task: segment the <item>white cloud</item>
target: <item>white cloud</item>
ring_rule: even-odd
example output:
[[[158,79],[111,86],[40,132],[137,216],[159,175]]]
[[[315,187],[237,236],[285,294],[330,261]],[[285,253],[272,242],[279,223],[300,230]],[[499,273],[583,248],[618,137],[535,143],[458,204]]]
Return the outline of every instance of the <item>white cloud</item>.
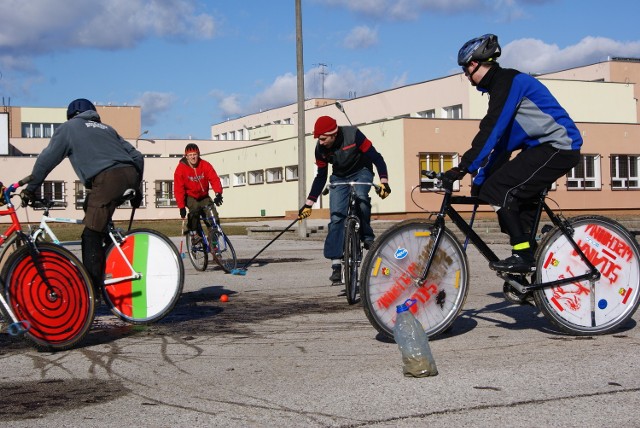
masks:
[[[527,38],[514,41],[503,47],[503,53],[499,60],[503,66],[515,68],[523,72],[532,73],[542,73],[561,70],[607,60],[607,57],[619,56],[624,57],[640,57],[640,42],[621,42],[602,37],[586,37],[574,45],[561,48],[554,44],[548,44],[538,39]]]
[[[377,30],[372,29],[367,26],[358,26],[351,30],[351,31],[346,37],[344,41],[344,46],[349,49],[357,49],[368,48],[378,43],[378,37]]]
[[[320,66],[305,72],[305,99],[321,97],[343,99],[370,94],[387,88],[384,74],[377,69],[367,68],[356,70],[341,68],[332,72],[327,72],[326,68]],[[286,73],[275,78],[273,82],[255,96],[247,100],[242,100],[240,96],[227,94],[217,90],[209,94],[218,101],[218,107],[221,111],[221,119],[242,116],[264,110],[295,103],[297,99],[297,76],[292,73]],[[407,76],[402,76],[393,80],[393,86],[402,85]]]
[[[159,115],[170,110],[176,100],[175,95],[170,93],[156,92],[149,91],[143,93],[139,98],[133,101],[133,105],[141,105],[142,121],[143,126],[151,126],[157,123]]]
[[[80,48],[115,49],[129,48],[152,36],[179,40],[193,38],[212,38],[215,32],[216,24],[211,16],[195,12],[195,2],[191,0],[105,0],[101,1],[67,0],[60,2],[48,0],[3,0],[0,4],[0,50],[4,55],[0,65],[9,68],[12,64],[11,57],[19,56],[25,52],[35,55]]]
[[[494,1],[488,0],[361,0],[357,1],[349,0],[316,0],[316,3],[324,4],[329,6],[345,8],[359,14],[395,20],[416,20],[421,13],[430,12],[449,14],[460,12],[476,13],[479,10],[494,9]]]

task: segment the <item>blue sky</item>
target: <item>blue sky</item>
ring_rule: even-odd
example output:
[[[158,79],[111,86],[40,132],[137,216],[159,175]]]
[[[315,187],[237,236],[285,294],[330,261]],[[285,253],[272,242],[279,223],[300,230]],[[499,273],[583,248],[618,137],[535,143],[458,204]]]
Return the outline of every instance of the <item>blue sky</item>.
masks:
[[[73,98],[86,97],[98,104],[142,105],[143,130],[149,129],[148,138],[209,138],[212,123],[296,102],[295,0],[0,0],[0,89],[5,105],[20,106],[65,107]],[[619,0],[611,3],[589,0],[302,0],[302,12],[306,98],[318,97],[349,98],[457,73],[456,51],[468,39],[489,32],[497,34],[504,49],[500,64],[533,73],[564,69],[605,60],[609,56],[640,57],[639,1]]]

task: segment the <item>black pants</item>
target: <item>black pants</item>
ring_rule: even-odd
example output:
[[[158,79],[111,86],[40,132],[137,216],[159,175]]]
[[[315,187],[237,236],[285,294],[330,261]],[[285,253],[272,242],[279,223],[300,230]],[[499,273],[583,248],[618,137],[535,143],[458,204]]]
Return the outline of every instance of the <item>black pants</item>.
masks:
[[[540,193],[578,164],[580,157],[580,150],[559,150],[548,144],[538,146],[522,151],[513,158],[492,171],[479,190],[478,197],[489,204],[499,207],[498,214],[503,231],[509,234],[513,245],[520,243],[530,228],[532,219],[531,206],[531,200],[537,198]]]
[[[92,181],[92,188],[88,193],[84,204],[85,214],[84,223],[85,227],[81,236],[82,261],[91,277],[96,295],[99,296],[100,291],[104,284],[105,256],[105,250],[104,246],[107,238],[107,225],[119,203],[124,192],[130,188],[140,189],[140,175],[133,166],[124,166],[110,169],[99,173]]]

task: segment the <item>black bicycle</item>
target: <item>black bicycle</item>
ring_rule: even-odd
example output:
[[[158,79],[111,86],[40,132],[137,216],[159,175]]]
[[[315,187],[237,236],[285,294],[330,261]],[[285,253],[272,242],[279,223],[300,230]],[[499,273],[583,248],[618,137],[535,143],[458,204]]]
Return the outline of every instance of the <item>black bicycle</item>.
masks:
[[[504,280],[503,291],[510,302],[522,302],[532,297],[540,311],[563,332],[574,335],[589,335],[610,333],[626,322],[635,312],[640,302],[640,249],[632,234],[616,221],[599,215],[585,215],[567,219],[560,213],[556,213],[546,204],[546,190],[536,199],[537,211],[530,238],[535,239],[543,211],[554,226],[546,225],[541,229],[542,239],[537,246],[535,270],[529,274],[496,273]],[[474,214],[467,223],[452,205],[457,204],[474,205],[473,213],[482,202],[477,198],[469,196],[453,196],[450,189],[445,189],[441,207],[433,219],[412,219],[396,224],[379,237],[363,262],[361,288],[364,309],[369,320],[380,333],[391,338],[395,319],[395,306],[409,298],[417,299],[415,314],[429,336],[434,336],[448,329],[462,310],[469,288],[469,271],[466,253],[459,241],[445,225],[445,217],[448,217],[489,262],[500,260],[472,228]],[[425,170],[426,177],[442,181],[443,174]]]
[[[215,217],[212,206],[208,205],[201,210],[197,228],[195,235],[187,234],[186,244],[190,260],[196,270],[203,271],[207,269],[210,253],[215,262],[228,274],[237,267],[237,258],[235,250],[228,237]]]
[[[367,186],[373,186],[376,190],[380,187],[374,183],[366,182],[352,182],[342,182],[332,183],[327,186],[323,192],[324,195],[337,186],[346,185],[350,186],[347,216],[345,220],[344,242],[342,264],[342,274],[347,300],[350,305],[357,303],[359,300],[358,294],[359,288],[359,271],[362,260],[363,250],[363,242],[360,233],[360,226],[358,198],[356,191],[356,186],[360,185]]]

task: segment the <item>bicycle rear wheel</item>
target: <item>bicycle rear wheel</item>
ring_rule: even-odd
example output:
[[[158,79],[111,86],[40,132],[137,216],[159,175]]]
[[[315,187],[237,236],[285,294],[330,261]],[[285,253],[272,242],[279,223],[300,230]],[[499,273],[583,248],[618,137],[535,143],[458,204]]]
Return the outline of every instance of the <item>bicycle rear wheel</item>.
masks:
[[[343,257],[345,292],[349,305],[356,304],[359,300],[357,296],[358,292],[358,263],[360,256],[360,240],[356,229],[357,221],[351,217],[346,220]]]
[[[411,219],[394,225],[379,237],[364,259],[361,272],[360,292],[366,316],[374,327],[383,335],[392,339],[396,315],[396,306],[402,304],[409,298],[417,299],[417,304],[412,307],[412,311],[430,337],[437,335],[450,327],[462,309],[468,292],[469,274],[467,257],[454,235],[447,229],[442,230],[442,236],[426,281],[418,285],[417,281],[423,270],[435,241],[432,235],[433,223],[427,220]]]
[[[37,244],[38,252],[32,257],[29,246],[21,246],[10,256],[2,270],[2,276],[5,280],[3,293],[5,298],[18,320],[26,322],[29,328],[24,336],[42,350],[57,351],[73,348],[86,336],[94,319],[95,303],[91,281],[85,268],[73,253],[59,246],[48,243]]]
[[[208,254],[204,240],[201,235],[193,235],[189,233],[186,236],[186,241],[187,251],[190,260],[195,269],[199,271],[205,271],[208,265]],[[198,241],[194,243],[194,237]]]
[[[237,267],[237,258],[235,250],[228,237],[224,233],[221,228],[219,229],[214,228],[209,232],[211,252],[214,260],[227,274]]]
[[[113,243],[107,250],[105,278],[124,278],[123,280],[109,285],[105,285],[103,294],[113,313],[124,321],[137,324],[150,323],[160,320],[170,312],[177,302],[182,290],[184,282],[184,267],[177,249],[170,239],[157,231],[146,229],[135,229],[126,233],[120,248],[125,253],[126,261]],[[132,273],[128,263],[133,267],[134,271],[141,274],[140,279],[124,279]]]
[[[599,269],[602,277],[592,285],[588,280],[535,290],[533,296],[537,306],[550,322],[566,333],[574,335],[583,335],[606,334],[614,331],[632,317],[640,303],[640,252],[634,237],[620,224],[608,218],[595,216],[579,216],[568,220],[574,231],[573,238],[594,266]],[[583,274],[588,268],[559,229],[555,228],[548,233],[538,248],[536,277],[537,283],[549,282],[562,278]]]

